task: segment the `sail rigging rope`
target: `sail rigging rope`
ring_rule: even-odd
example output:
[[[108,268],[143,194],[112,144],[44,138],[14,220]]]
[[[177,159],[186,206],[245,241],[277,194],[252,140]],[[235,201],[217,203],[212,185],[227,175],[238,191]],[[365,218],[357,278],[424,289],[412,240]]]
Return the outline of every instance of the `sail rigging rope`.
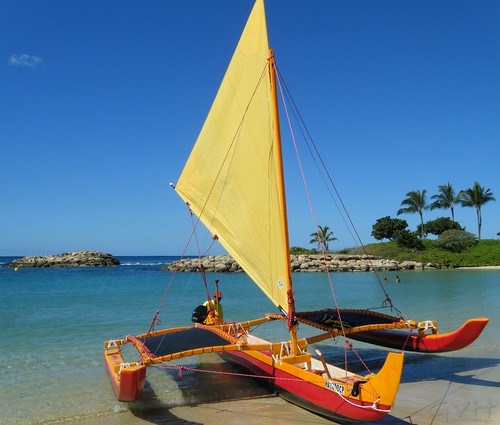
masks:
[[[198,257],[200,261],[200,271],[202,278],[205,290],[207,301],[210,302],[210,293],[208,287],[206,276],[205,269],[200,259],[204,256],[201,252],[200,246],[196,229],[199,222],[199,219],[195,221],[193,218],[194,215],[190,207],[189,209],[192,226],[192,232],[196,245],[198,253]],[[213,246],[213,241],[212,243],[210,246]],[[214,241],[216,239],[211,239]]]
[[[232,376],[244,377],[271,380],[275,381],[280,380],[285,381],[302,382],[305,380],[301,378],[290,378],[274,376],[258,374],[249,373],[233,372],[221,371],[217,370],[203,369],[192,367],[175,365],[171,364],[170,365],[164,364],[159,364],[153,366],[161,369],[178,370],[179,372],[179,377],[182,377],[182,371],[194,372],[207,373]],[[319,384],[324,381],[319,379],[316,381],[308,381],[310,382]]]
[[[362,240],[342,198],[332,178],[308,128],[283,78],[279,72],[278,68],[276,68],[280,83],[284,87],[284,91],[291,104],[293,113],[296,119],[300,124],[299,127],[303,135],[307,147],[310,152],[313,159],[317,166],[323,170],[321,176],[330,195],[337,208],[341,214],[342,219],[355,242],[363,251],[365,255],[368,255],[367,249]],[[402,312],[395,307],[378,274],[376,268],[373,264],[370,258],[367,259],[375,275],[379,285],[385,295],[384,306],[396,311],[402,318],[406,317]],[[335,193],[336,197],[341,205],[341,210],[330,190],[330,186],[326,183],[324,173],[327,177],[329,182]],[[311,151],[311,145],[314,150],[315,154]],[[318,165],[317,159],[321,164],[321,168]],[[348,226],[345,217],[350,225]],[[306,135],[303,134],[305,130]]]
[[[162,297],[156,311],[153,316],[147,334],[149,334],[154,331],[155,324],[161,324],[158,317],[162,308],[164,304],[168,293],[172,285],[172,284],[176,277],[178,270],[174,270],[172,275],[166,287]],[[186,258],[186,253],[192,239],[195,235],[195,231],[196,225],[193,225],[193,229],[185,245],[181,255],[180,259]],[[189,208],[189,204],[187,204],[189,211],[192,216],[191,209]],[[171,186],[175,191],[175,187],[172,183]],[[145,340],[148,336],[146,335]]]
[[[318,226],[315,212],[313,207],[309,189],[305,175],[303,166],[297,143],[291,122],[287,104],[285,100],[284,91],[281,84],[283,79],[276,66],[277,82],[289,128],[301,176],[305,190],[313,222],[316,229],[318,229]],[[355,352],[358,358],[361,358],[355,351],[351,343],[346,339],[345,330],[333,283],[327,262],[324,248],[323,246],[321,251],[325,268],[338,317],[339,319],[341,331],[345,342],[344,357],[345,371],[347,377],[347,365],[348,361],[347,350],[348,348]],[[364,362],[362,363],[369,372],[369,370]]]

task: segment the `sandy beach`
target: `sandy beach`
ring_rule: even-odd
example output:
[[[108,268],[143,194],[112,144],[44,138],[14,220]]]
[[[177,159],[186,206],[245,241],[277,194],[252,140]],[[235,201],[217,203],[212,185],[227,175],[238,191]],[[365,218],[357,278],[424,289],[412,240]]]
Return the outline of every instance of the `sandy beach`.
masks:
[[[500,270],[500,266],[480,266],[478,267],[460,267],[457,269],[461,269],[478,270]]]
[[[458,424],[464,425],[493,424],[500,424],[500,360],[492,358],[477,358],[469,354],[465,357],[455,356],[406,355],[412,366],[411,375],[404,374],[395,405],[391,413],[377,424],[385,425],[406,424],[431,425]],[[256,425],[317,424],[330,424],[335,423],[291,404],[271,394],[263,394],[245,399],[205,403],[192,406],[182,406],[171,408],[161,407],[139,411],[132,409],[124,409],[121,414],[103,418],[95,418],[80,422],[88,425],[107,424],[140,425],[149,423],[160,424],[177,424],[234,425],[242,423]]]

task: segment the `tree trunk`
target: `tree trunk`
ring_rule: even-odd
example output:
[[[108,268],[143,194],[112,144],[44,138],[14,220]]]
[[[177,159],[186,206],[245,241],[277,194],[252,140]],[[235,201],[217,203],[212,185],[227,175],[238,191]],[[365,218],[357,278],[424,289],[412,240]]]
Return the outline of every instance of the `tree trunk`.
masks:
[[[478,240],[481,240],[481,224],[482,226],[481,212],[480,208],[476,208],[477,213],[478,229]]]

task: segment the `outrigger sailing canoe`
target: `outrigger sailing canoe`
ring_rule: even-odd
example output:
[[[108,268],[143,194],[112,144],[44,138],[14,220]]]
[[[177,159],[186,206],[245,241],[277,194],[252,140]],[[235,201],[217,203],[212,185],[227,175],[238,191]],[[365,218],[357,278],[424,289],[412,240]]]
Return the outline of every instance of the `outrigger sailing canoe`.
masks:
[[[118,401],[133,401],[140,397],[144,388],[147,367],[205,353],[218,353],[222,358],[246,368],[253,374],[272,381],[280,396],[307,409],[333,419],[352,422],[373,422],[387,415],[394,403],[402,372],[404,349],[435,352],[461,348],[474,340],[486,324],[487,319],[480,319],[453,334],[428,334],[421,324],[362,310],[323,310],[316,312],[300,313],[296,311],[289,252],[288,230],[277,94],[280,77],[276,67],[273,51],[269,49],[265,12],[263,0],[256,1],[207,118],[176,185],[172,185],[194,214],[233,257],[253,281],[279,310],[281,314],[269,314],[264,317],[239,323],[227,322],[210,326],[198,323],[183,327],[154,330],[160,308],[153,318],[149,331],[143,334],[105,342],[105,365]],[[382,368],[376,373],[357,374],[343,368],[326,363],[319,351],[317,358],[308,352],[308,346],[331,338],[344,337],[346,347],[351,347],[345,336],[393,347],[402,351],[389,353]],[[268,342],[251,333],[257,326],[277,320],[286,320],[290,337],[288,341]],[[318,335],[300,339],[296,331],[299,322],[321,329]],[[125,362],[121,348],[129,343],[137,349],[139,356],[136,362]],[[391,333],[401,331],[396,337]]]
[[[269,47],[263,0],[257,0],[253,8],[214,102],[175,189],[191,210],[237,261],[256,284],[282,313],[242,323],[227,323],[209,326],[200,324],[179,328],[161,330],[105,342],[105,362],[117,399],[124,401],[136,400],[141,394],[144,386],[146,367],[192,355],[215,352],[224,358],[246,367],[253,373],[271,379],[282,397],[310,410],[335,419],[354,422],[371,422],[382,418],[390,411],[396,396],[402,371],[404,353],[389,353],[380,372],[361,375],[326,363],[322,357],[314,358],[307,350],[308,345],[331,337],[330,331],[308,338],[298,338],[289,250],[287,219],[276,87],[277,72],[273,52]],[[271,343],[251,334],[252,329],[263,323],[286,318],[290,335],[290,341]],[[140,358],[134,363],[124,362],[121,347],[129,342],[137,348]]]

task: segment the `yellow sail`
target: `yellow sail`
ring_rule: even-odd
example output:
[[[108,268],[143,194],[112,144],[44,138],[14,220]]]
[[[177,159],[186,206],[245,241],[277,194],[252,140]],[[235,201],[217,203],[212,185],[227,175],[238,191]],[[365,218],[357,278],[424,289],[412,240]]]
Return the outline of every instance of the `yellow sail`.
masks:
[[[283,230],[284,206],[280,199],[282,187],[280,183],[281,157],[277,143],[279,128],[274,112],[269,63],[269,49],[264,5],[263,0],[257,0],[254,6],[206,120],[176,186],[176,191],[209,230],[218,237],[220,242],[275,305],[288,310],[287,287],[289,260],[287,234]]]

